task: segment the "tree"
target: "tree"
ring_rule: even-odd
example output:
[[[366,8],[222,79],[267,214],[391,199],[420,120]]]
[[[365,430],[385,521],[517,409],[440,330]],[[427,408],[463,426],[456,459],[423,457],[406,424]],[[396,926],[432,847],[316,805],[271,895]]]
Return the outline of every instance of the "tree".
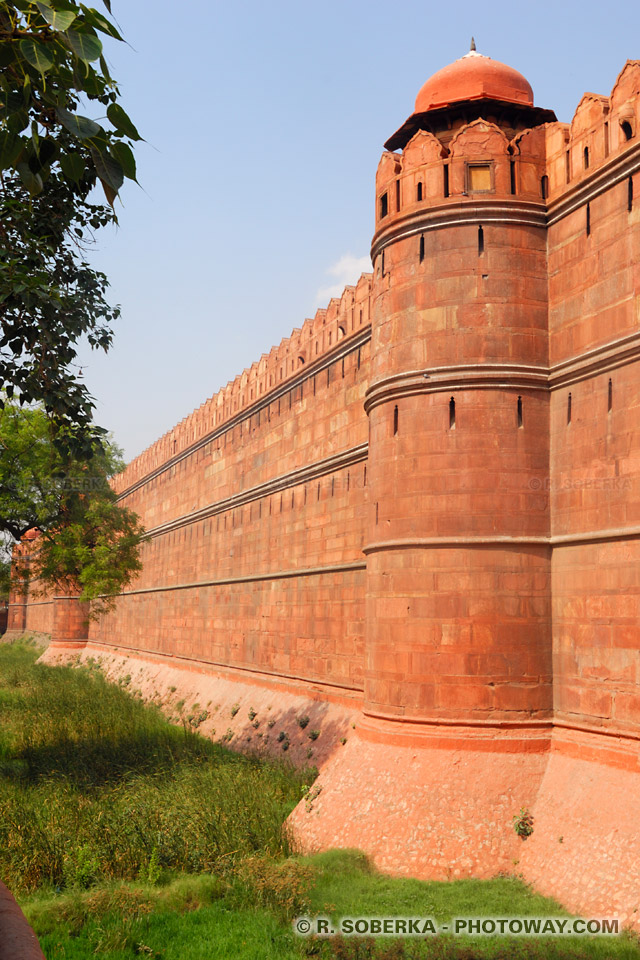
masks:
[[[0,414],[0,529],[8,533],[13,543],[19,541],[27,531],[37,529],[39,533],[28,564],[18,562],[17,579],[29,579],[36,590],[61,589],[68,593],[79,593],[81,600],[92,601],[92,616],[96,616],[113,607],[114,598],[141,568],[137,550],[144,532],[135,514],[117,503],[108,479],[123,466],[120,450],[99,437],[89,458],[73,459],[53,442],[51,421],[42,407],[21,407],[6,402]]]
[[[101,35],[122,40],[117,28],[97,10],[69,0],[0,0],[0,390],[24,404],[40,401],[56,428],[55,442],[76,454],[91,456],[98,433],[91,424],[93,403],[84,383],[72,370],[79,340],[86,335],[91,346],[108,350],[112,339],[111,322],[119,313],[105,301],[106,277],[90,268],[84,252],[95,230],[116,220],[113,204],[125,178],[136,179],[136,168],[131,145],[141,136],[118,101],[118,89],[103,58]],[[99,122],[78,111],[82,101],[98,106],[106,115]],[[93,203],[88,197],[98,182],[102,187],[109,205]],[[103,1],[110,13],[110,0]]]

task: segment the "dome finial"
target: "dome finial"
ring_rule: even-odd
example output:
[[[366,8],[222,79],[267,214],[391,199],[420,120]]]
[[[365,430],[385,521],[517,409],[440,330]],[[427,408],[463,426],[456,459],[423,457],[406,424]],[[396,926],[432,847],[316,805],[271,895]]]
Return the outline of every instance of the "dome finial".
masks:
[[[476,44],[473,35],[471,39],[470,52],[475,52],[476,50]]]

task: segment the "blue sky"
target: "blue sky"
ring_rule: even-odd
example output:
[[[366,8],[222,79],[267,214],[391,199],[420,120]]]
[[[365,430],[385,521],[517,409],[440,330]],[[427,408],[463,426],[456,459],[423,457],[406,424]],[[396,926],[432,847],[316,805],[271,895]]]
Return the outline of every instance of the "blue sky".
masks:
[[[141,189],[128,182],[123,192],[119,228],[104,232],[91,259],[111,279],[110,301],[122,305],[114,346],[107,356],[82,350],[84,377],[97,402],[96,421],[110,429],[130,460],[328,301],[334,287],[355,281],[368,259],[374,212],[374,174],[384,142],[412,111],[417,90],[432,73],[468,51],[471,33],[480,52],[518,68],[533,86],[536,105],[553,109],[560,120],[569,121],[584,91],[608,94],[626,58],[640,58],[640,8],[631,3],[543,2],[434,3],[327,0],[323,3],[192,0],[188,3],[112,0],[112,9],[129,45],[107,41],[108,60],[121,88],[122,102],[145,138],[136,151]]]

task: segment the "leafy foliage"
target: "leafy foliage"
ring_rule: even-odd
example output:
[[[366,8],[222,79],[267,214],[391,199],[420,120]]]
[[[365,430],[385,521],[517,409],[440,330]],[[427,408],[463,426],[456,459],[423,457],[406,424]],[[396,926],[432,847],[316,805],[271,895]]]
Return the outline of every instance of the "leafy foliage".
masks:
[[[58,167],[67,180],[82,190],[82,185],[100,180],[108,200],[112,203],[126,176],[135,179],[135,168],[126,170],[118,158],[118,150],[129,141],[141,139],[136,127],[117,100],[118,90],[104,59],[101,35],[123,41],[116,27],[98,11],[71,0],[0,1],[0,170],[15,170],[32,195],[40,194],[45,183]],[[105,108],[109,126],[78,112],[81,98],[99,103]]]
[[[102,51],[102,36],[123,40],[115,26],[97,10],[71,0],[0,0],[0,388],[23,403],[42,402],[48,415],[61,430],[57,442],[77,454],[90,455],[96,432],[91,426],[93,402],[80,376],[72,370],[79,341],[85,336],[92,347],[108,350],[112,339],[111,325],[120,313],[105,301],[107,278],[90,267],[84,253],[94,231],[116,221],[113,204],[125,178],[136,180],[136,167],[131,145],[141,136],[118,100],[118,87],[110,75]],[[88,201],[95,184],[101,184],[109,205]],[[85,116],[83,104],[98,106],[102,117]]]
[[[17,578],[30,580],[42,589],[59,588],[69,592],[80,591],[81,600],[92,600],[92,616],[97,616],[113,605],[113,599],[141,568],[137,550],[144,532],[135,514],[118,504],[108,480],[123,464],[116,446],[96,439],[91,457],[81,460],[65,455],[53,441],[51,423],[42,408],[21,408],[7,403],[0,414],[0,527],[18,541],[28,530],[37,529],[40,533],[30,561],[18,562]]]
[[[73,187],[60,177],[48,181],[40,194],[32,200],[27,213],[18,177],[4,177],[0,193],[0,311],[2,327],[0,335],[0,380],[9,399],[15,397],[25,404],[40,400],[62,432],[60,439],[66,438],[67,446],[75,442],[75,453],[90,452],[91,445],[86,435],[92,420],[92,402],[80,375],[73,370],[78,341],[85,335],[92,347],[108,350],[112,339],[111,323],[119,316],[119,310],[108,305],[105,299],[107,280],[103,274],[92,269],[82,255],[81,243],[88,231],[99,228],[113,219],[112,209],[91,204],[79,198]],[[72,431],[74,425],[86,428],[83,434]]]

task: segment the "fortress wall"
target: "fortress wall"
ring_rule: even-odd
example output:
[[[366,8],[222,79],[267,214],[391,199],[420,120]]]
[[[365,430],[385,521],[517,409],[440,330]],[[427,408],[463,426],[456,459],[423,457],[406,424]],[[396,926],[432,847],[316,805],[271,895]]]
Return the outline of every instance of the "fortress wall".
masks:
[[[559,174],[565,159],[564,182],[557,185],[549,207],[550,223],[548,234],[551,416],[551,468],[546,490],[550,501],[554,546],[552,568],[554,703],[560,749],[576,754],[573,726],[620,733],[622,738],[601,737],[597,746],[589,745],[589,756],[634,770],[638,760],[627,752],[640,726],[640,700],[638,696],[640,637],[637,626],[640,615],[640,509],[637,504],[640,487],[640,395],[638,363],[640,304],[640,177],[637,139],[639,63],[630,60],[622,71],[609,98],[586,93],[576,111],[564,145],[554,139],[552,168]],[[627,140],[623,123],[629,122],[634,136]]]
[[[302,710],[322,725],[320,796],[292,812],[291,825],[304,849],[359,845],[388,871],[443,878],[523,871],[525,878],[577,911],[619,915],[637,929],[638,849],[633,832],[638,816],[640,549],[639,363],[640,331],[640,61],[628,61],[608,98],[585,93],[570,124],[525,125],[551,115],[498,112],[495,122],[457,112],[412,135],[403,153],[383,153],[376,184],[375,278],[364,277],[139,456],[115,482],[123,502],[140,513],[150,535],[143,548],[144,570],[111,614],[93,627],[84,657],[99,655],[109,676],[132,679],[174,711],[186,699],[213,704],[208,720],[235,739],[280,750],[252,725],[255,708],[291,734],[291,755],[301,763],[312,754],[296,720]],[[523,844],[511,822],[522,806],[534,812],[534,835]],[[472,166],[485,169],[473,190]],[[73,642],[46,654],[65,657]]]
[[[27,633],[46,633],[53,634],[55,625],[55,602],[52,597],[47,599],[40,597],[34,599],[30,599],[26,609],[26,618],[24,628]]]
[[[256,402],[252,391],[257,372],[222,395],[221,406],[234,414],[210,439],[204,432],[195,448],[167,461],[165,468],[141,484],[137,461],[121,480],[121,502],[138,512],[150,536],[143,545],[141,575],[118,600],[116,610],[91,627],[90,638],[94,643],[122,646],[148,653],[187,658],[244,671],[324,684],[338,696],[360,696],[362,681],[365,579],[363,547],[367,488],[368,425],[362,402],[369,378],[368,278],[364,278],[326,311],[325,351],[320,353],[320,333],[309,323],[307,345],[311,359],[284,382],[286,351],[262,368],[260,383],[277,385]],[[302,348],[303,341],[297,338],[294,353]],[[282,362],[283,385],[278,381]],[[324,312],[316,319],[324,325]]]
[[[300,381],[260,410],[224,427],[204,445],[179,459],[145,483],[122,496],[122,502],[140,515],[147,530],[151,531],[208,506],[222,502],[241,494],[257,496],[261,486],[278,481],[325,459],[343,454],[367,440],[366,418],[361,409],[355,413],[366,385],[368,345],[361,332],[349,352],[315,374]],[[349,340],[344,340],[344,349],[349,349]]]
[[[340,299],[332,299],[327,309],[318,310],[313,320],[307,319],[301,328],[296,330],[234,379],[131,462],[115,480],[115,489],[121,493],[178,457],[203,438],[220,430],[225,433],[237,419],[243,420],[252,409],[256,414],[269,396],[278,392],[304,370],[332,353],[343,338],[352,336],[370,323],[370,275],[363,274],[355,287],[346,287]]]
[[[552,369],[589,351],[637,332],[640,301],[638,294],[638,254],[640,250],[640,175],[636,173],[633,179],[638,198],[630,212],[628,208],[628,178],[612,185],[588,201],[589,219],[587,224],[587,200],[583,200],[575,210],[550,226],[548,236],[549,290],[549,339],[550,361]]]

